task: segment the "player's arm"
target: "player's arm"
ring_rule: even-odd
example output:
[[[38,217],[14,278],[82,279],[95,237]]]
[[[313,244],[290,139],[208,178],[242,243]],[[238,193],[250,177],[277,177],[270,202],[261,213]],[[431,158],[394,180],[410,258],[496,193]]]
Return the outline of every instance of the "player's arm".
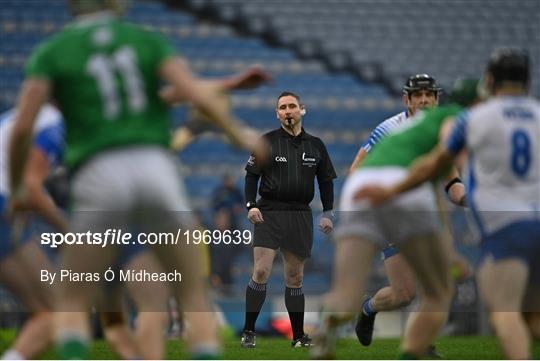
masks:
[[[10,182],[12,194],[12,198],[16,200],[24,198],[24,193],[22,181],[23,172],[30,148],[32,140],[34,124],[38,113],[42,105],[46,102],[50,95],[51,87],[48,80],[41,78],[28,78],[23,84],[19,97],[16,119],[14,125],[10,142],[9,160],[10,178]]]
[[[416,187],[430,179],[434,179],[450,166],[455,158],[465,149],[465,139],[466,117],[462,116],[454,125],[453,118],[446,122],[441,129],[438,145],[429,153],[417,159],[410,167],[408,175],[405,179],[391,187],[387,188],[381,187],[377,185],[367,186],[361,189],[355,194],[354,199],[369,198],[372,204],[381,204],[406,191]]]
[[[358,167],[364,159],[366,157],[367,153],[364,148],[365,147],[361,147],[357,153],[349,169],[349,174],[351,173],[358,168]]]
[[[162,78],[173,86],[180,97],[190,102],[204,113],[215,123],[222,128],[233,144],[246,149],[253,150],[254,148],[253,139],[248,139],[244,135],[236,120],[230,112],[230,106],[215,101],[215,93],[205,88],[198,78],[195,77],[188,68],[184,61],[176,57],[169,57],[161,63],[159,70]]]
[[[372,148],[374,146],[385,136],[388,135],[385,129],[385,122],[382,122],[371,132],[367,142],[363,145],[361,147],[358,152],[349,169],[349,174],[356,170]]]
[[[454,165],[451,169],[448,173],[445,179],[445,190],[450,201],[455,204],[461,206],[466,206],[466,192],[464,184],[461,180],[458,166]],[[440,144],[447,144],[451,134],[455,119],[454,117],[448,117],[444,122],[440,129],[439,140]],[[462,151],[454,157],[454,164],[460,159],[462,159],[464,151]]]
[[[409,173],[406,179],[390,188],[390,193],[393,195],[398,195],[414,188],[431,179],[435,178],[445,170],[452,164],[453,155],[448,152],[445,147],[439,144],[433,151],[422,157],[421,157],[414,162],[409,170]]]
[[[26,204],[31,210],[36,212],[45,219],[48,223],[52,225],[62,232],[66,232],[68,227],[66,219],[50,197],[44,190],[44,184],[49,174],[49,162],[45,153],[38,147],[34,146],[30,151],[26,165],[23,178],[23,182],[26,193]]]
[[[239,74],[220,79],[208,79],[200,80],[202,86],[215,93],[226,92],[236,89],[252,89],[271,81],[271,75],[262,69],[257,67],[253,67]],[[160,92],[160,98],[170,105],[174,105],[185,101],[181,93],[178,93],[175,87],[170,85],[163,88]]]
[[[448,199],[453,203],[460,206],[466,206],[466,192],[465,187],[460,177],[460,175],[456,167],[452,167],[451,171],[450,171],[445,180],[446,181],[445,190],[448,196]]]

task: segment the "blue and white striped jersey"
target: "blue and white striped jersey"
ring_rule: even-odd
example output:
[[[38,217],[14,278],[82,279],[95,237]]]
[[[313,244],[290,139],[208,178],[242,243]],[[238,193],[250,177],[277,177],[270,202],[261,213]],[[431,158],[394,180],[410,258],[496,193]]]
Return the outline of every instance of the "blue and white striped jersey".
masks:
[[[406,110],[385,120],[378,125],[371,133],[367,142],[363,146],[364,151],[367,153],[381,140],[387,136],[393,133],[398,129],[405,123],[410,119]]]

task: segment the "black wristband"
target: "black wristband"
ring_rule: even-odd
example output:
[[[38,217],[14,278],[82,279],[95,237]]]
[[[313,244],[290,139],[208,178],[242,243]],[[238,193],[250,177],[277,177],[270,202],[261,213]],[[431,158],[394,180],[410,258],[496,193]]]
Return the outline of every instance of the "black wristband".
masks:
[[[254,201],[248,201],[246,204],[246,208],[248,211],[253,208],[256,208],[257,206],[256,202]]]
[[[458,177],[456,177],[454,178],[446,184],[445,188],[444,188],[446,193],[448,193],[450,189],[454,184],[458,183],[462,183],[462,180]]]

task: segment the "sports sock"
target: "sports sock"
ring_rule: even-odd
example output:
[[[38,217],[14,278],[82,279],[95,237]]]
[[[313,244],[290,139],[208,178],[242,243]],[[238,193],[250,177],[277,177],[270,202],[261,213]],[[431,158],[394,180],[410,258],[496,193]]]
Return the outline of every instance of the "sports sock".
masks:
[[[7,349],[3,355],[2,354],[1,360],[23,360],[25,359],[22,354],[14,349]]]
[[[256,321],[264,303],[266,295],[266,283],[263,284],[257,283],[251,279],[246,289],[246,308],[244,330],[255,331],[255,325]]]
[[[60,331],[60,335],[57,344],[57,351],[59,359],[87,359],[89,356],[89,345],[90,341],[86,335],[82,332],[78,330],[63,330],[65,331]]]
[[[190,352],[192,359],[198,360],[202,360],[221,359],[222,357],[222,351],[221,347],[217,344],[209,343],[204,344],[200,344],[192,348]]]
[[[297,288],[292,288],[286,287],[285,292],[285,304],[288,311],[289,316],[293,332],[293,341],[303,336],[304,332],[303,326],[304,322],[305,298],[301,287]]]
[[[367,316],[372,316],[376,314],[377,312],[373,310],[373,306],[372,302],[373,298],[370,297],[370,298],[364,301],[362,309],[363,313]]]

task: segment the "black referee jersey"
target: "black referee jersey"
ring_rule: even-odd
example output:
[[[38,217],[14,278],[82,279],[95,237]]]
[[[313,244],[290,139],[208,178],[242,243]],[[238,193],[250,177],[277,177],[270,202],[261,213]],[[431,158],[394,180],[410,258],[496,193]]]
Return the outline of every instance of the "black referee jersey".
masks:
[[[320,139],[305,132],[303,128],[298,136],[293,136],[281,128],[262,135],[270,146],[269,158],[261,167],[256,159],[252,154],[246,165],[245,197],[248,203],[255,202],[258,181],[260,176],[259,195],[264,199],[292,203],[290,204],[308,205],[314,197],[314,179],[317,177],[324,211],[332,210],[334,197],[333,190],[333,180],[337,176],[324,143]]]

